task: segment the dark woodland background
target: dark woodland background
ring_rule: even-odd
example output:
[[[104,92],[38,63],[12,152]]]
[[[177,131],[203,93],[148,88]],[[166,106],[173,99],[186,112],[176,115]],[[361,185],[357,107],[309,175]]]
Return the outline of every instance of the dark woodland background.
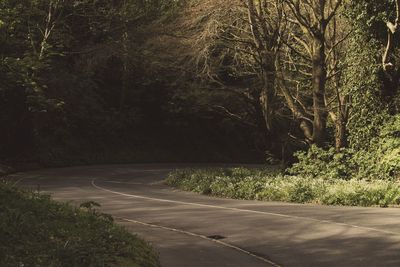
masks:
[[[316,2],[312,10],[301,1],[143,0],[83,0],[79,1],[19,0],[5,0],[0,3],[0,161],[9,164],[39,164],[43,166],[62,166],[78,164],[138,162],[248,162],[289,163],[299,159],[295,151],[306,151],[303,156],[329,162],[340,155],[339,163],[357,162],[357,173],[370,163],[385,165],[385,171],[391,176],[399,170],[399,97],[398,36],[396,14],[396,1],[324,1],[324,7]],[[323,13],[314,13],[319,8]]]

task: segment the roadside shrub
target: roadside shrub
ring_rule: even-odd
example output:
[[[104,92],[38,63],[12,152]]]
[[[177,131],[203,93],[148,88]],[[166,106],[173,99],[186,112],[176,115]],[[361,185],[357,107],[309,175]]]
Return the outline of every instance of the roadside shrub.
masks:
[[[200,170],[178,170],[171,173],[166,181],[167,184],[189,191],[199,192],[197,182],[203,177],[202,186],[210,189],[199,193],[223,197],[227,197],[239,199],[294,202],[299,203],[313,203],[329,205],[366,206],[377,206],[386,207],[392,205],[400,205],[400,181],[382,180],[348,179],[350,180],[317,177],[309,176],[301,176],[277,174],[270,175],[264,171],[256,170],[239,171],[231,169],[227,170],[204,169]],[[242,176],[245,172],[249,176]]]
[[[84,203],[81,208],[76,208],[69,205],[52,201],[49,196],[21,190],[0,182],[0,266],[140,266],[159,266],[158,258],[147,243],[126,231],[112,222],[112,217],[98,212],[94,208],[97,204],[93,202]]]
[[[351,181],[338,181],[332,184],[325,193],[326,194],[320,196],[320,202],[324,204],[331,205],[367,206],[375,205],[385,207],[391,205],[400,205],[400,183],[393,183],[388,181],[378,180],[372,182],[359,180],[353,180]]]
[[[236,195],[236,181],[229,176],[215,176],[213,180],[211,181],[210,186],[210,190],[209,194],[217,195],[223,197],[235,197]]]
[[[316,196],[313,183],[308,180],[310,179],[300,179],[296,177],[289,180],[288,185],[288,193],[289,199],[287,199],[291,202],[296,202],[301,203],[312,202],[315,198]]]
[[[400,179],[400,115],[392,117],[379,131],[379,136],[374,138],[369,145],[360,150],[346,149],[342,149],[340,153],[337,153],[334,148],[323,149],[312,145],[307,151],[302,151],[295,154],[299,161],[286,171],[290,174],[305,177],[314,177],[312,178],[322,177],[328,179],[339,179],[350,180],[348,179],[372,180],[376,179],[381,180],[393,180]]]
[[[235,198],[244,199],[257,199],[259,194],[263,189],[265,186],[266,181],[260,176],[249,176],[237,182],[236,185]]]
[[[378,164],[380,171],[386,174],[390,177],[400,179],[400,115],[398,115],[393,117],[389,123],[385,124],[381,131],[379,141],[379,154],[381,155],[380,160]]]
[[[289,194],[289,190],[285,187],[285,183],[282,176],[277,179],[270,179],[266,181],[262,190],[256,195],[255,199],[259,200],[270,201],[289,201],[290,196]]]
[[[286,171],[292,175],[296,175],[304,177],[323,177],[329,179],[350,179],[354,173],[357,167],[352,160],[353,152],[347,149],[343,149],[340,153],[336,153],[335,148],[324,149],[313,145],[306,151],[299,151],[295,155],[299,161]]]
[[[168,181],[170,185],[173,185],[185,190],[191,191],[204,194],[208,194],[211,193],[211,185],[215,177],[209,175],[209,171],[203,170],[195,171],[191,169],[186,169],[182,170],[173,171],[169,176],[170,177]],[[215,170],[214,175],[219,175],[224,176],[222,170]]]

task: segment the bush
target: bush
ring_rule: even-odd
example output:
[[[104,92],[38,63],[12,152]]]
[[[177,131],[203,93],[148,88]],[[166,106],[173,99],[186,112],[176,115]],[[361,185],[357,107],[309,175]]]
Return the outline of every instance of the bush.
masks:
[[[298,160],[288,171],[289,174],[302,176],[303,177],[322,177],[330,179],[350,179],[354,173],[357,167],[352,160],[353,154],[352,150],[343,149],[340,153],[336,153],[335,148],[324,149],[313,145],[306,151],[297,152],[295,155]]]
[[[48,196],[21,190],[11,186],[0,183],[0,266],[159,266],[157,257],[148,244],[127,232],[122,228],[114,224],[111,216],[100,213],[93,209],[96,204],[92,202],[83,204],[81,208],[76,208],[69,205],[55,202]]]
[[[269,173],[264,170],[254,170],[239,168],[221,170],[223,169],[177,170],[169,174],[166,182],[168,184],[186,190],[223,197],[227,197],[239,199],[295,202],[298,203],[316,203],[330,205],[365,206],[379,206],[386,207],[390,205],[400,205],[400,183],[395,181],[385,180],[368,180],[352,179],[348,180],[308,176],[292,176],[274,173]],[[200,184],[202,188],[207,188],[207,190],[198,190]]]
[[[312,146],[307,151],[303,151],[296,153],[298,162],[288,169],[288,174],[306,177],[321,177],[329,179],[343,179],[347,180],[351,179],[382,180],[396,180],[400,179],[400,114],[391,118],[379,131],[379,136],[372,140],[371,144],[359,150],[347,149],[342,149],[340,153],[336,153],[334,148],[325,149]]]
[[[363,206],[377,205],[382,207],[386,207],[390,205],[400,205],[400,184],[387,181],[377,180],[372,182],[356,180],[351,181],[339,181],[332,184],[320,198],[321,203],[329,205],[340,205]]]
[[[385,124],[381,131],[379,141],[379,148],[378,152],[380,156],[380,159],[378,163],[379,171],[385,173],[387,176],[400,179],[400,115],[398,115],[393,117],[389,123]]]

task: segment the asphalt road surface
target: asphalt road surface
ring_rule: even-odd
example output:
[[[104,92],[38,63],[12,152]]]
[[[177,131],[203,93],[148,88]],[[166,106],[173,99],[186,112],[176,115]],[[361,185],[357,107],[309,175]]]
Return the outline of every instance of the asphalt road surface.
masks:
[[[51,169],[15,174],[10,177],[25,186],[51,194],[55,200],[70,201],[76,204],[91,200],[101,204],[101,210],[114,216],[117,222],[124,225],[132,232],[137,234],[150,242],[159,253],[162,265],[166,267],[229,266],[308,266],[400,266],[400,209],[334,207],[267,202],[246,201],[214,198],[177,190],[165,186],[162,181],[171,169],[184,167],[183,165],[122,165],[98,166]]]

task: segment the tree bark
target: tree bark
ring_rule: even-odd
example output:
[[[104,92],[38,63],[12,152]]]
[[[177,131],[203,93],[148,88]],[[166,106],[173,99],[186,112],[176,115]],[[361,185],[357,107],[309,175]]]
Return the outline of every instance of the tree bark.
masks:
[[[384,71],[388,72],[394,69],[395,69],[395,65],[390,59],[390,55],[393,51],[395,45],[394,42],[394,38],[396,34],[397,34],[399,30],[400,16],[400,0],[395,0],[396,6],[396,18],[394,22],[395,23],[393,23],[389,21],[386,23],[387,27],[387,31],[388,37],[387,44],[382,60],[383,67]]]
[[[313,101],[313,112],[314,116],[313,121],[313,132],[312,139],[313,143],[319,146],[323,145],[326,139],[326,132],[327,112],[325,104],[325,89],[327,73],[326,72],[325,49],[325,41],[323,36],[315,36],[313,42],[313,49],[314,47],[312,62],[312,79]]]
[[[335,123],[336,132],[335,137],[335,148],[337,153],[339,153],[343,148],[347,147],[347,129],[346,124],[342,119],[338,119]]]
[[[269,131],[272,129],[272,116],[271,101],[269,95],[268,89],[264,86],[261,90],[260,95],[260,103],[264,119],[266,127]]]
[[[272,104],[274,101],[276,85],[276,70],[275,65],[276,55],[271,52],[263,51],[262,56],[262,60],[263,60],[261,68],[262,68],[262,81],[263,85],[261,89],[260,96],[260,102],[264,116],[266,125],[268,130],[270,131],[272,130],[273,112],[273,108]]]

